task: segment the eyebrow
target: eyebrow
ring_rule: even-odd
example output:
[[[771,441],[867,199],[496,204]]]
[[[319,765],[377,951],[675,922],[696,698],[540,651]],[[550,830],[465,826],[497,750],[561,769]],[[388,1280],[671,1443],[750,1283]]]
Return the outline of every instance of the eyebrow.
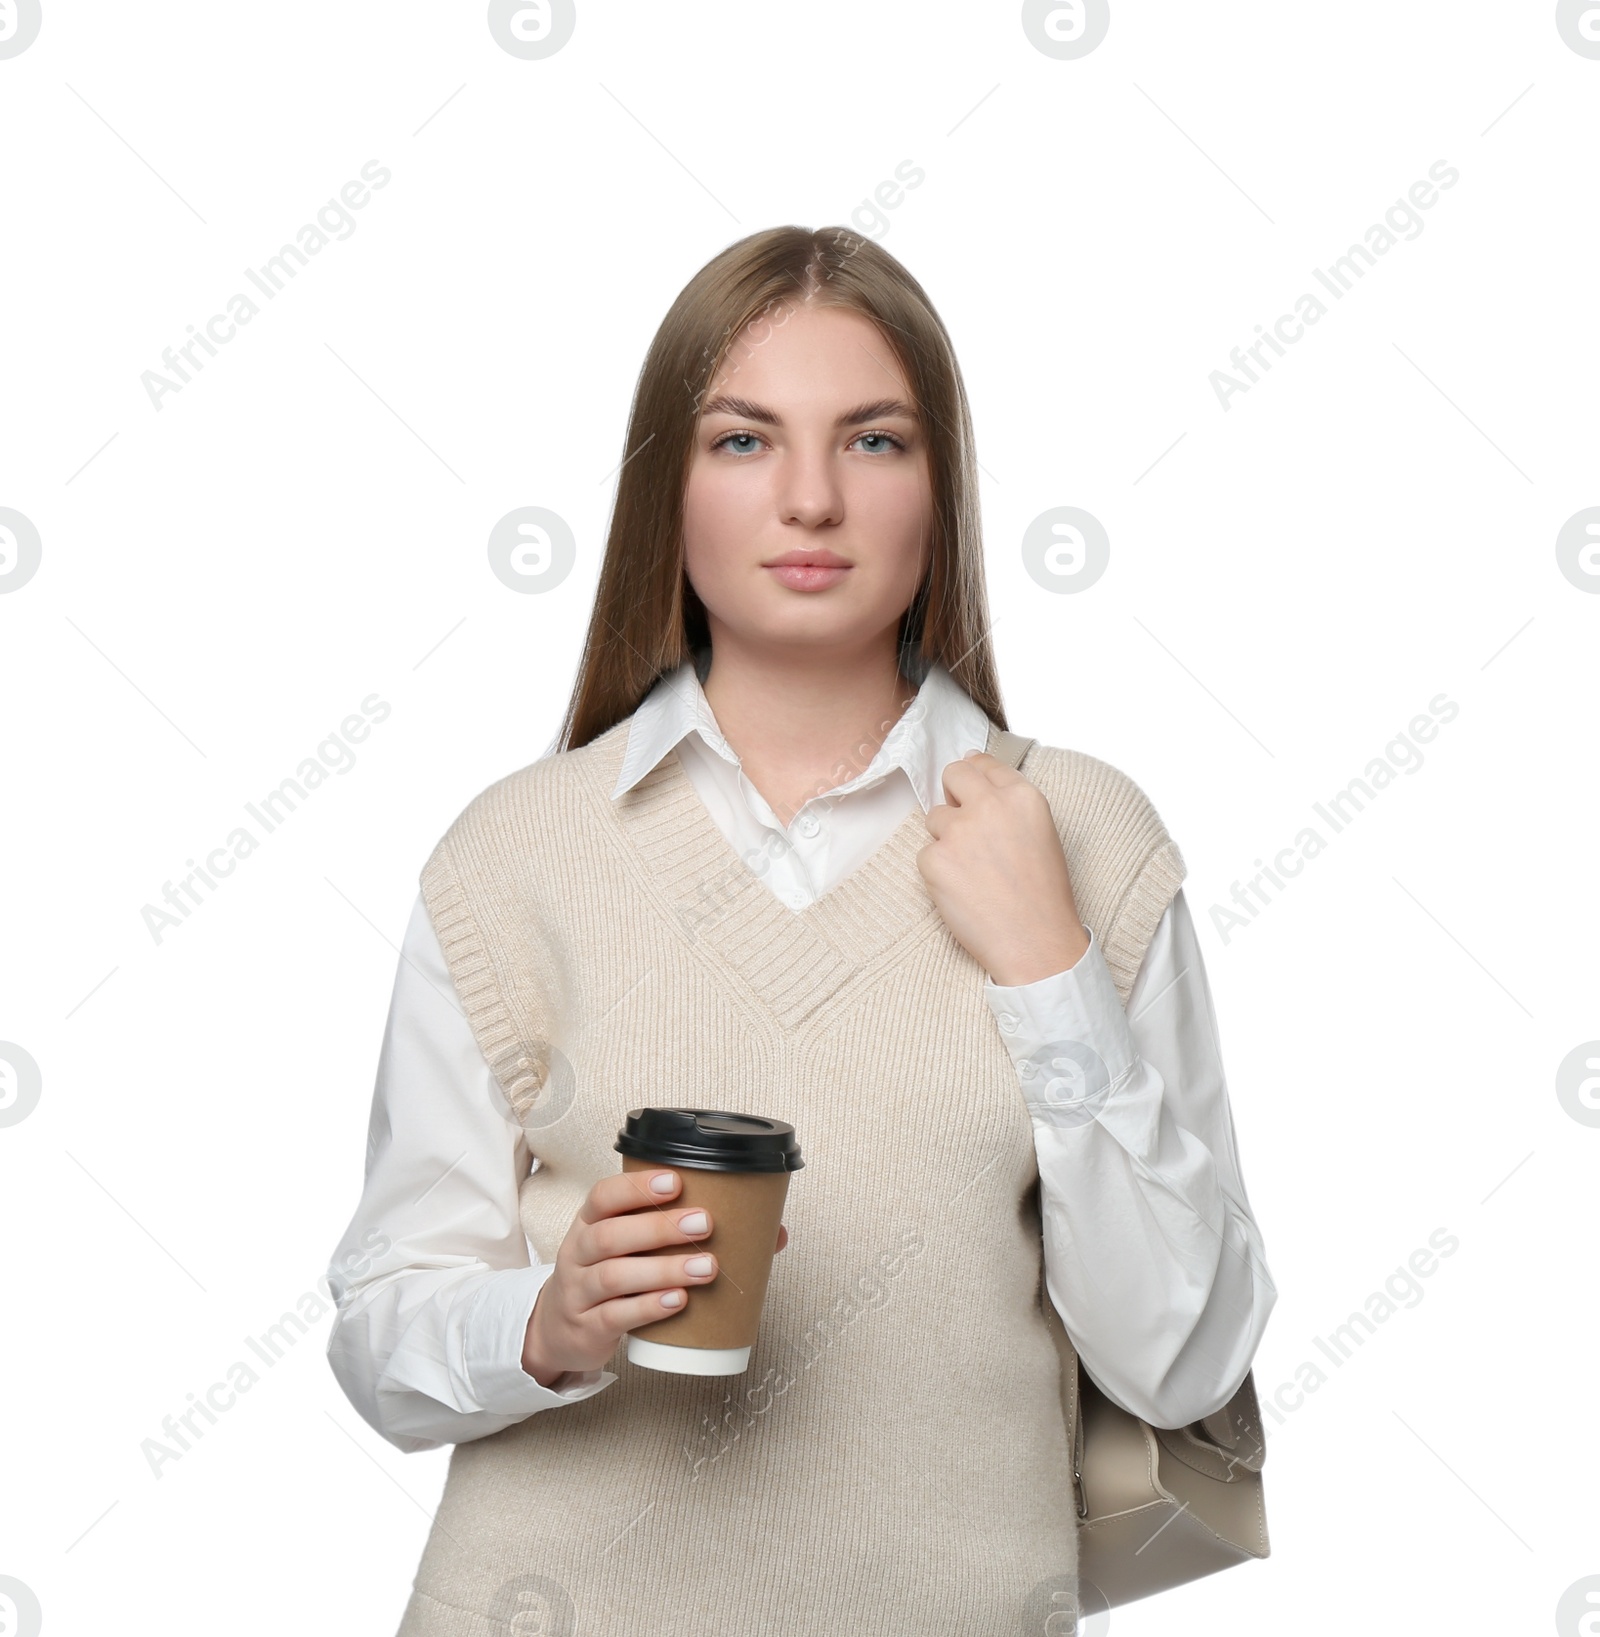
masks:
[[[722,414],[779,427],[784,423],[776,411],[747,399],[719,393],[708,400],[701,411],[704,416]],[[920,417],[914,407],[899,399],[885,398],[861,404],[837,416],[835,427],[843,428],[879,419],[900,416],[919,423]]]

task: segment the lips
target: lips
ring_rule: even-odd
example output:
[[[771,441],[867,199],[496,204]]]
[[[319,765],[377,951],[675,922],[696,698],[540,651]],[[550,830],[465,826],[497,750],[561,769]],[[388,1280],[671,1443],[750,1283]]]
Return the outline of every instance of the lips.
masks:
[[[850,565],[829,551],[792,551],[762,566],[776,579],[792,590],[803,592],[818,592],[841,582],[850,571]]]

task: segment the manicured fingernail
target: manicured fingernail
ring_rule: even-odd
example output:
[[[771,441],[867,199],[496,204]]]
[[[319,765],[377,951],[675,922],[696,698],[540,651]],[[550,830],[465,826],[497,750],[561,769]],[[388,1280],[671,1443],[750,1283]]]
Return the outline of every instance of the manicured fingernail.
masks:
[[[659,1194],[667,1194],[673,1190],[675,1183],[675,1177],[673,1173],[667,1172],[654,1175],[650,1180],[650,1189]]]
[[[662,1307],[674,1308],[682,1304],[683,1298],[682,1292],[671,1291],[662,1294],[660,1300]]]
[[[685,1271],[692,1276],[704,1276],[710,1274],[714,1265],[711,1257],[706,1255],[699,1255],[685,1260]]]
[[[689,1213],[680,1219],[680,1227],[685,1233],[696,1234],[706,1231],[707,1220],[705,1211],[695,1211]]]

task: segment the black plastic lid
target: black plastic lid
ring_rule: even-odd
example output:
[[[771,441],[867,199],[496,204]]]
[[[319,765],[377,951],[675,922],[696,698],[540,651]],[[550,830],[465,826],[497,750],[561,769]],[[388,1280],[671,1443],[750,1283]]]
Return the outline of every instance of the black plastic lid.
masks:
[[[682,1108],[646,1108],[631,1110],[613,1148],[620,1153],[650,1162],[704,1169],[752,1173],[770,1173],[797,1170],[804,1165],[792,1126],[786,1122],[721,1110]]]

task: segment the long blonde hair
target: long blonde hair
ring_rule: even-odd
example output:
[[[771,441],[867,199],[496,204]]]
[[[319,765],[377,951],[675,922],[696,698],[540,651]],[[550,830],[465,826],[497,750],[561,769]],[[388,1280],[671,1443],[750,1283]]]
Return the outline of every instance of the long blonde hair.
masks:
[[[701,268],[679,294],[652,339],[634,394],[614,508],[579,671],[557,743],[563,749],[579,748],[633,712],[659,678],[709,642],[704,610],[685,574],[682,511],[700,404],[735,341],[796,302],[852,310],[877,325],[905,372],[921,415],[929,454],[932,550],[928,571],[900,622],[901,668],[918,678],[938,660],[998,726],[1006,726],[989,638],[973,437],[967,397],[949,336],[920,283],[879,244],[845,228],[784,226],[760,231],[732,244]]]

